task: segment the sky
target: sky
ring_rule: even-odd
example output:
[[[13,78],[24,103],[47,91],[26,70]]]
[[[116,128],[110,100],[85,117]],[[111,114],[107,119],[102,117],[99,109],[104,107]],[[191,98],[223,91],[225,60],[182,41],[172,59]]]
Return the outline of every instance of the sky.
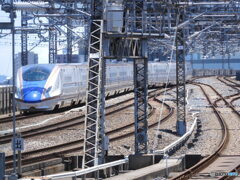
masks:
[[[12,40],[12,36],[11,34],[3,38],[0,37],[0,75],[3,75],[12,76],[12,46],[11,44]],[[32,50],[30,51],[38,54],[38,62],[39,64],[48,63],[48,43],[42,43],[38,46],[32,49],[35,45],[36,42],[36,45],[39,41],[37,34],[31,34],[33,35],[28,34],[28,39],[29,37],[28,44],[28,50]],[[15,54],[17,54],[22,51],[21,50],[21,43],[20,38],[21,38],[20,34],[16,34],[18,35],[15,35]],[[9,14],[4,12],[5,11],[1,11],[1,5],[0,7],[0,22],[10,22]],[[20,27],[21,25],[21,16],[20,11],[17,11],[17,17],[15,20],[15,26]],[[80,27],[76,29],[76,33],[80,35],[82,34],[80,33],[84,31],[84,28]],[[62,52],[62,49],[66,47],[63,45],[58,44],[59,50],[58,48],[58,52]],[[73,54],[77,53],[76,48],[73,50]],[[0,29],[0,33],[1,35],[1,31]],[[7,32],[10,33],[10,31]]]
[[[12,36],[11,34],[3,38],[0,38],[0,75],[3,75],[12,76],[12,49],[11,40]],[[39,63],[48,63],[48,51],[47,44],[45,44],[45,47],[38,47],[33,49],[33,53],[34,52],[38,54]],[[10,21],[9,14],[4,12],[0,10],[0,22],[8,22]],[[15,54],[19,53],[21,49],[20,42],[20,35],[15,35],[16,42],[15,49]],[[17,17],[15,20],[15,25],[20,26],[20,20],[21,22],[20,13],[17,13]],[[0,8],[1,10],[1,5]]]

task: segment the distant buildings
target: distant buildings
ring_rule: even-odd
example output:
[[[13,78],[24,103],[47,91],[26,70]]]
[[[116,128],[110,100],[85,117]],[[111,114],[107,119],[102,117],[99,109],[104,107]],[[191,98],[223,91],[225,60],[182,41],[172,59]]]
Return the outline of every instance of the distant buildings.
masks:
[[[32,52],[28,52],[28,63],[26,64],[38,64],[38,54],[36,54]],[[22,66],[21,63],[21,53],[19,53],[15,55],[15,65],[16,73],[18,69]]]
[[[7,76],[3,75],[0,75],[0,84],[4,84],[2,83],[6,80]]]

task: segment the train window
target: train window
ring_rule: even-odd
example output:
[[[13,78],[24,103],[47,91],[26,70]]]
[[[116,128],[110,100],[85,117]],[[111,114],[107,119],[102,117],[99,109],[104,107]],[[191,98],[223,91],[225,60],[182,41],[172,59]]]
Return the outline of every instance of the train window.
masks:
[[[31,68],[27,70],[23,73],[23,80],[26,81],[40,81],[47,80],[47,79],[50,74],[50,70],[47,69],[43,67],[34,67],[32,68]]]

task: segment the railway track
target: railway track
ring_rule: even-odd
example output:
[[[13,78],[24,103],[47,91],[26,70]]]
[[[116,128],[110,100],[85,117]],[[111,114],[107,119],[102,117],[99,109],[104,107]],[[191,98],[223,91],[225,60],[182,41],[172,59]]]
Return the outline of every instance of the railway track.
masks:
[[[236,83],[235,81],[228,79],[230,78],[224,77],[223,78],[223,79],[231,83],[237,87],[240,87],[240,84]]]
[[[22,153],[22,163],[24,166],[29,165],[33,163],[37,163],[45,161],[50,159],[57,158],[61,157],[60,158],[66,154],[82,150],[84,140],[82,139],[78,139],[80,140],[75,141],[50,147],[36,150]],[[132,122],[128,124],[110,131],[106,132],[107,135],[110,136],[110,142],[118,141],[119,140],[123,138],[125,138],[134,134],[134,129],[127,133],[119,135],[115,135],[118,133],[128,128],[133,128],[134,126],[134,122]],[[6,159],[6,167],[9,171],[11,169],[12,165],[12,156],[7,156]],[[173,109],[168,105],[165,103],[163,104],[166,106],[169,111],[168,115],[161,120],[164,121],[171,117],[173,113]],[[149,124],[149,128],[156,126],[158,122],[156,122],[152,124]],[[149,116],[150,116],[154,113],[155,109],[153,108],[152,107]],[[44,155],[34,157],[30,157],[37,154],[41,154],[44,153]],[[150,95],[149,98],[154,98],[154,95]],[[160,102],[156,100],[156,102],[160,103]]]
[[[73,127],[84,124],[84,121],[85,115],[83,115],[81,116],[72,118],[67,120],[44,126],[21,132],[21,137],[24,138],[24,139],[33,137],[39,135],[45,134],[56,131],[64,129]],[[112,105],[107,108],[106,107],[107,112],[106,115],[109,115],[114,113],[118,111],[120,111],[132,106],[132,103],[129,104],[129,102],[131,102],[133,100],[132,98],[125,101],[120,102],[116,104]],[[11,142],[12,136],[12,134],[7,134],[9,135],[1,136],[0,139],[0,144],[3,144]],[[111,111],[110,109],[111,109],[118,106],[125,105],[123,104],[128,103],[128,105],[126,105],[122,107]]]
[[[239,90],[240,85],[237,83],[228,79],[229,78],[223,77],[224,78],[220,77],[217,77],[217,79],[226,85],[237,91],[236,96],[238,94],[239,96],[240,88]],[[226,96],[227,98],[229,97],[227,96]]]
[[[21,133],[21,137],[25,139],[28,138],[35,137],[33,136],[41,135],[69,128],[84,124],[84,121],[85,115],[81,115],[83,116],[76,117],[63,121],[52,124],[45,126],[40,127],[29,130],[23,131],[19,133]],[[134,98],[130,98],[126,100],[125,100],[110,106],[106,108],[106,115],[110,115],[117,112],[128,108],[132,106]],[[8,135],[0,136],[0,144],[5,144],[11,142],[12,136],[12,134],[6,134]],[[153,95],[154,93],[160,90],[154,90],[149,93],[149,97],[153,97]],[[120,106],[127,103],[129,104],[119,108],[118,106]],[[118,107],[118,108],[114,110],[110,110],[116,107]]]
[[[238,90],[238,96],[231,99],[230,103],[233,107],[234,106],[234,102],[240,99],[240,84],[235,82],[235,81],[228,79],[230,78],[224,77],[224,81],[225,80],[229,82],[233,84],[232,85],[231,87],[237,90]]]
[[[16,115],[16,121],[18,121],[28,119],[39,116],[45,114],[42,112],[37,112],[27,115],[22,115],[20,114]],[[12,122],[12,116],[8,117],[5,117],[0,119],[0,125],[6,123],[8,123]]]
[[[238,100],[240,99],[240,85],[237,83],[225,77],[222,78],[225,80],[222,80],[222,79],[218,77],[217,79],[226,85],[232,88],[238,92],[232,95],[227,96],[224,98],[229,99],[230,99],[230,102],[231,106],[235,106],[234,105],[233,103]],[[220,101],[222,100],[220,99],[219,98],[217,102],[216,100],[216,104]],[[229,84],[230,83],[232,84]],[[226,103],[225,104],[226,106]]]
[[[237,116],[238,117],[238,121],[240,121],[240,115],[230,103],[216,90],[211,86],[207,84],[201,83],[193,83],[200,88],[207,99],[212,108],[215,115],[217,117],[222,128],[222,138],[221,142],[217,148],[215,152],[210,155],[202,160],[194,166],[188,169],[179,175],[171,179],[177,180],[178,179],[213,179],[211,176],[215,175],[214,179],[227,179],[229,177],[225,176],[220,176],[221,174],[217,174],[217,172],[222,172],[220,173],[228,172],[232,172],[237,168],[240,166],[240,156],[238,155],[230,155],[224,154],[225,152],[230,151],[231,151],[232,146],[230,142],[234,136],[233,137],[232,131],[230,131],[228,127],[231,123],[229,118],[223,117],[224,115],[221,110],[216,107],[215,105],[216,103],[211,100],[207,93],[206,88],[210,89],[216,93],[219,97],[219,99],[223,100],[227,106],[226,108],[230,108]]]
[[[221,77],[217,77],[217,81],[218,80],[227,86],[230,87],[236,91],[237,91],[237,92],[231,95],[225,96],[224,99],[227,99],[232,100],[230,99],[237,97],[235,96],[239,96],[239,89],[234,86],[235,85],[230,84],[222,79]],[[218,106],[218,103],[223,100],[222,99],[221,97],[217,99],[214,103],[215,106]],[[227,105],[227,104],[224,100],[224,104]]]

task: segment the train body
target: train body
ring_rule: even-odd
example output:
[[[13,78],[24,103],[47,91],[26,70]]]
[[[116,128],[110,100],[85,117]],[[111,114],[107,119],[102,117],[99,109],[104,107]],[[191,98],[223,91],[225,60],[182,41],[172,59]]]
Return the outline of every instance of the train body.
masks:
[[[36,64],[34,65],[29,65],[21,67],[18,71],[16,81],[16,92],[15,96],[18,109],[22,111],[47,111],[78,103],[85,101],[88,75],[87,66],[86,64]],[[106,73],[106,94],[109,95],[112,93],[123,91],[133,88],[133,67],[132,63],[121,63],[117,64],[107,64]],[[175,84],[176,78],[176,63],[158,62],[148,63],[148,84],[157,84],[166,83],[168,78],[169,83]],[[188,62],[186,65],[186,78],[189,79],[192,77],[192,71],[191,66]]]

